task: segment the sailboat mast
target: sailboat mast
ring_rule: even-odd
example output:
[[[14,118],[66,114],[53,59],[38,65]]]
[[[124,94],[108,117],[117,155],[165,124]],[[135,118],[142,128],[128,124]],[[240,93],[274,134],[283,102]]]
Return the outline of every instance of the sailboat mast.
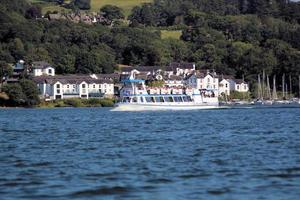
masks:
[[[267,86],[268,98],[271,99],[272,99],[270,86],[269,77],[267,74]]]
[[[300,99],[300,74],[298,78],[299,78],[299,95],[298,95]]]
[[[293,92],[292,89],[292,82],[291,73],[289,76],[289,82],[290,92],[289,90],[290,94],[290,100],[292,97]]]
[[[262,99],[262,92],[261,83],[260,74],[258,74],[258,99]]]
[[[286,98],[285,97],[285,74],[283,74],[282,79],[282,99]]]
[[[263,70],[262,84],[262,98],[266,97],[265,96],[265,70]]]
[[[276,84],[276,75],[274,75],[273,78],[273,96],[272,94],[273,98],[273,99],[277,99],[278,97],[277,98]]]

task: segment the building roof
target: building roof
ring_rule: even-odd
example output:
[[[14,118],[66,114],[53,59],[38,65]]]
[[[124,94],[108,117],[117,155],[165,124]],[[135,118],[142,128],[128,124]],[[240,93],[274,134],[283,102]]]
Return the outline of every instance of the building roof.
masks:
[[[195,75],[197,79],[198,78],[204,78],[205,76],[205,74],[198,71],[194,71],[194,72],[185,77],[185,80],[187,80],[193,76]]]
[[[44,61],[37,61],[32,63],[32,67],[35,69],[44,69],[50,67],[54,68],[50,65],[50,64]]]
[[[79,84],[83,82],[85,82],[89,84],[102,84],[106,83],[109,84],[113,84],[113,81],[109,79],[97,79],[93,78],[88,75],[68,75],[62,76],[64,75],[60,75],[58,76],[42,76],[34,77],[33,80],[34,81],[37,83],[45,83],[54,84],[57,82],[59,82],[65,84]]]
[[[195,65],[194,63],[182,62],[181,63],[175,62],[171,62],[169,68],[170,66],[173,70],[177,68],[186,69],[195,69]]]
[[[175,75],[171,75],[168,77],[163,78],[166,80],[173,80],[180,81],[184,79],[180,76]]]
[[[233,79],[233,81],[237,84],[243,84],[241,83],[247,84],[243,79]]]
[[[136,70],[142,72],[151,72],[156,71],[162,69],[160,66],[134,66],[136,67],[131,66],[127,66],[125,67],[121,67],[121,71],[124,72],[131,72],[132,70]]]
[[[96,76],[100,79],[104,79],[119,80],[120,78],[120,74],[116,73],[111,73],[113,74],[96,74]]]

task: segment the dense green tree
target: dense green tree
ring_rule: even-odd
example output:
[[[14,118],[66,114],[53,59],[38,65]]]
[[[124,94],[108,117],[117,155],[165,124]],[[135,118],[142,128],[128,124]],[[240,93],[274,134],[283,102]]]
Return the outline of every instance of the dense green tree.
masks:
[[[103,13],[104,17],[110,20],[119,19],[124,19],[125,17],[123,13],[123,10],[117,6],[111,5],[106,5],[104,6],[99,10]]]
[[[89,0],[74,0],[73,2],[76,7],[83,10],[89,10],[91,7],[91,1]]]
[[[36,85],[33,81],[27,79],[23,79],[20,81],[20,85],[25,96],[25,105],[28,106],[32,106],[37,105],[40,101],[39,97],[39,93],[38,89]]]
[[[12,75],[13,71],[13,68],[8,64],[4,61],[0,61],[0,92],[1,90],[2,84],[4,80],[4,78],[8,77],[8,76]]]
[[[2,90],[7,94],[9,98],[8,103],[11,106],[20,106],[25,105],[25,101],[26,97],[24,93],[23,92],[22,88],[20,84],[14,83],[16,84],[8,84],[4,86]]]

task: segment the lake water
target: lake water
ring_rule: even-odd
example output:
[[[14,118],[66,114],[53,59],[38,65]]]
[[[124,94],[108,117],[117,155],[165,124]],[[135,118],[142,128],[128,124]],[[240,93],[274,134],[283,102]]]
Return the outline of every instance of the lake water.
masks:
[[[245,109],[169,112],[111,112],[107,109],[97,108],[86,109],[66,108],[62,109],[0,109],[0,199],[156,199],[296,199],[300,198],[300,109]]]

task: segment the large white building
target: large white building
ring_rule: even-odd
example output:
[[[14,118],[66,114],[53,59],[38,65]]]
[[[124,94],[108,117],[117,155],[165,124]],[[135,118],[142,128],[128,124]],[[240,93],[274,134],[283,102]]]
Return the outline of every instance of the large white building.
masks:
[[[43,61],[39,61],[37,62],[33,62],[32,65],[31,69],[32,69],[31,71],[32,75],[36,77],[37,76],[44,76],[42,75],[51,76],[55,76],[55,68],[50,65],[49,63]]]
[[[70,75],[66,76],[42,76],[34,77],[34,81],[36,82],[40,92],[40,94],[43,99],[50,100],[70,98],[87,98],[85,99],[91,98],[110,97],[114,96],[114,84],[112,80],[106,79],[100,79],[87,75]]]
[[[214,95],[218,95],[219,87],[219,79],[216,73],[214,72],[210,72],[209,70],[201,71],[196,70],[191,74],[190,74],[185,78],[185,82],[187,86],[200,90],[210,90],[214,91]]]

